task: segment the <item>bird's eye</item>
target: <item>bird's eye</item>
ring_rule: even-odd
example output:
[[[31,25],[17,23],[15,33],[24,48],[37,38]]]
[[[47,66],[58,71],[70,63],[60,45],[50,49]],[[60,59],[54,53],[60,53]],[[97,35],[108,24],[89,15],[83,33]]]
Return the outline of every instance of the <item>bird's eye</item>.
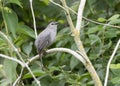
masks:
[[[55,25],[53,23],[50,25]]]

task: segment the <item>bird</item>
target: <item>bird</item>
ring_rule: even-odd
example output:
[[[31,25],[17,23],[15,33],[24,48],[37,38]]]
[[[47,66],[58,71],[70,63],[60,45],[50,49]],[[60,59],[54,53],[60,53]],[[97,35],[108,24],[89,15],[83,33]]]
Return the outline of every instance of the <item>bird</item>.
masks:
[[[35,41],[35,45],[40,58],[42,57],[40,56],[44,53],[45,49],[53,43],[56,37],[57,32],[57,28],[58,22],[52,21],[54,22],[50,22],[46,28],[38,35]]]

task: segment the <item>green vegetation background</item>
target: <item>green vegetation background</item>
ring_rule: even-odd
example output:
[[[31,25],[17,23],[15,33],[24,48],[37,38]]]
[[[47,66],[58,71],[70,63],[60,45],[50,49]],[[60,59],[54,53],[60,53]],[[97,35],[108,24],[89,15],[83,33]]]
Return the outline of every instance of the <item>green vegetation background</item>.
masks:
[[[33,26],[33,21],[31,12],[30,7],[29,0],[0,0],[0,31],[6,34],[12,42],[19,50],[20,53],[25,61],[26,61],[33,56],[37,54],[34,44],[35,38]],[[43,57],[44,70],[41,69],[39,60],[35,61],[30,64],[31,69],[35,75],[41,81],[41,85],[44,86],[94,86],[94,84],[88,72],[85,68],[81,62],[74,58],[70,55],[65,53],[56,52],[56,53],[49,54]],[[106,67],[108,61],[114,49],[117,42],[120,37],[120,28],[116,28],[105,26],[99,24],[95,24],[91,22],[84,20],[83,20],[81,32],[80,36],[83,44],[85,48],[86,52],[95,68],[99,76],[103,83],[105,77]],[[45,28],[50,21],[57,21],[61,23],[58,27],[58,33],[55,41],[49,48],[63,47],[71,49],[76,51],[77,49],[75,44],[68,24],[63,10],[59,7],[53,4],[48,0],[33,0],[33,6],[35,14],[36,21],[37,31],[39,34]],[[103,23],[107,24],[106,23],[119,26],[120,24],[120,0],[87,0],[85,7],[83,16],[89,19]],[[11,86],[13,82],[18,78],[16,77],[20,74],[21,66],[16,63],[12,61],[6,59],[0,58],[0,86]],[[110,68],[110,74],[109,79],[108,86],[120,86],[120,48],[117,52]],[[15,53],[15,52],[3,37],[0,34],[0,53],[3,54],[13,57],[18,57]],[[23,76],[22,80],[19,84],[19,86],[20,86],[24,83],[25,86],[36,86],[36,84],[32,77],[27,70],[25,70]],[[66,0],[68,6],[77,12],[80,0]],[[71,12],[71,16],[74,23],[75,25],[76,23],[76,16],[75,14]],[[53,0],[56,2],[60,4],[61,4],[59,0]]]

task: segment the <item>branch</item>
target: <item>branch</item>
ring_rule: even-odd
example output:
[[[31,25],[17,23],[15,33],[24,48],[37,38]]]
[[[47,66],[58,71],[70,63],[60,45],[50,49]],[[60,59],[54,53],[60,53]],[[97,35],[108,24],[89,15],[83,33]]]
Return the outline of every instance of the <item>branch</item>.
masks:
[[[77,20],[76,27],[76,28],[79,32],[82,24],[82,17],[84,6],[85,6],[86,0],[81,0],[78,10]]]
[[[108,79],[109,73],[109,68],[113,58],[114,58],[116,52],[120,44],[120,39],[119,39],[115,48],[114,49],[114,50],[108,62],[106,71],[106,75],[104,83],[104,86],[107,86]]]
[[[32,57],[29,61],[24,64],[27,65],[23,67],[19,76],[13,84],[13,86],[17,86],[16,85],[21,78],[23,74],[23,72],[26,66],[27,68],[33,77],[38,85],[39,86],[41,86],[40,83],[35,77],[31,70],[28,66],[31,62],[39,58],[39,55],[35,55],[37,56]],[[28,68],[29,68],[30,69],[28,69]]]
[[[85,59],[87,60],[87,63],[85,64],[86,69],[88,70],[93,80],[94,80],[95,83],[95,86],[102,86],[102,84],[99,77],[98,76],[90,60],[89,59],[88,56],[86,54],[85,50],[84,50],[84,48],[80,39],[80,31],[77,30],[77,29],[75,29],[71,17],[70,16],[69,10],[68,7],[65,1],[65,0],[61,0],[62,3],[64,8],[66,9],[66,17],[67,17],[67,20],[69,24],[70,25],[71,31],[72,33],[74,38],[74,40],[76,44],[79,51],[80,52],[82,53],[82,56],[84,56]],[[83,13],[81,12],[81,13]],[[79,6],[80,7],[80,6]],[[80,8],[79,8],[80,9]],[[81,26],[81,25],[80,25]],[[72,27],[73,26],[73,27]]]
[[[37,38],[37,35],[36,24],[34,13],[32,2],[32,0],[29,0],[31,9],[33,20],[34,29],[35,33],[35,37]]]
[[[64,8],[66,9],[65,12],[68,22],[69,23],[72,34],[74,37],[75,33],[74,34],[75,30],[74,32],[75,28],[73,23],[68,9],[67,10],[67,5],[65,1],[66,0],[60,0],[62,3]]]
[[[39,55],[35,55],[37,56],[31,57],[31,59],[30,59],[25,63],[28,65],[35,60],[39,58]]]
[[[57,3],[52,0],[49,0],[50,2],[58,6],[66,11],[66,9],[61,5]]]
[[[12,43],[9,39],[4,33],[0,31],[0,35],[2,35],[7,41],[11,46],[18,55],[21,61],[24,61],[21,56],[18,50]]]
[[[0,57],[8,59],[16,62],[22,66],[23,68],[25,66],[21,61],[13,57],[5,56],[7,55],[0,54]]]
[[[0,31],[0,35],[2,35],[7,41],[15,51],[19,57],[20,59],[28,70],[31,74],[38,85],[41,86],[39,81],[37,80],[29,67],[22,58],[22,57],[18,50],[12,43],[6,35]]]
[[[39,82],[33,73],[30,68],[27,64],[25,64],[26,68],[27,68],[34,79],[35,81],[38,85],[39,86],[41,86],[40,81]]]
[[[70,49],[64,48],[52,48],[54,49],[50,49],[45,52],[50,53],[58,51],[61,52],[66,52],[72,55],[84,64],[86,64],[86,61],[82,55],[80,55],[74,51]]]
[[[76,52],[70,49],[66,48],[54,48],[50,49],[46,51],[47,53],[58,52],[66,52],[72,55],[79,60],[84,64],[86,64],[86,61],[81,54],[79,54]],[[39,58],[39,55],[37,55],[35,56],[30,59],[29,60],[26,64],[28,65],[35,60]]]
[[[33,77],[39,86],[41,86],[38,84],[40,84],[38,80],[37,81],[31,70],[26,63],[24,66],[24,63],[13,57],[5,56],[7,55],[0,54],[0,57],[8,59],[16,62],[20,64],[22,67],[21,73],[17,79],[13,84],[13,86],[16,86],[17,81],[18,82],[22,75],[22,73],[25,67],[27,67],[27,68]],[[30,69],[28,69],[28,68],[29,68]]]

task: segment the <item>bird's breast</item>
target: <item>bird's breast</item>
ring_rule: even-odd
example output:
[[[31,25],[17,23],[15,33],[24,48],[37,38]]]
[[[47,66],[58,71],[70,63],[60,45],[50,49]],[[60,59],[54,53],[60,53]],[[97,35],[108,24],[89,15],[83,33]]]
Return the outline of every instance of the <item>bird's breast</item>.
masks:
[[[53,42],[54,41],[56,36],[56,32],[52,31],[50,35],[50,39],[51,41],[49,42]]]

